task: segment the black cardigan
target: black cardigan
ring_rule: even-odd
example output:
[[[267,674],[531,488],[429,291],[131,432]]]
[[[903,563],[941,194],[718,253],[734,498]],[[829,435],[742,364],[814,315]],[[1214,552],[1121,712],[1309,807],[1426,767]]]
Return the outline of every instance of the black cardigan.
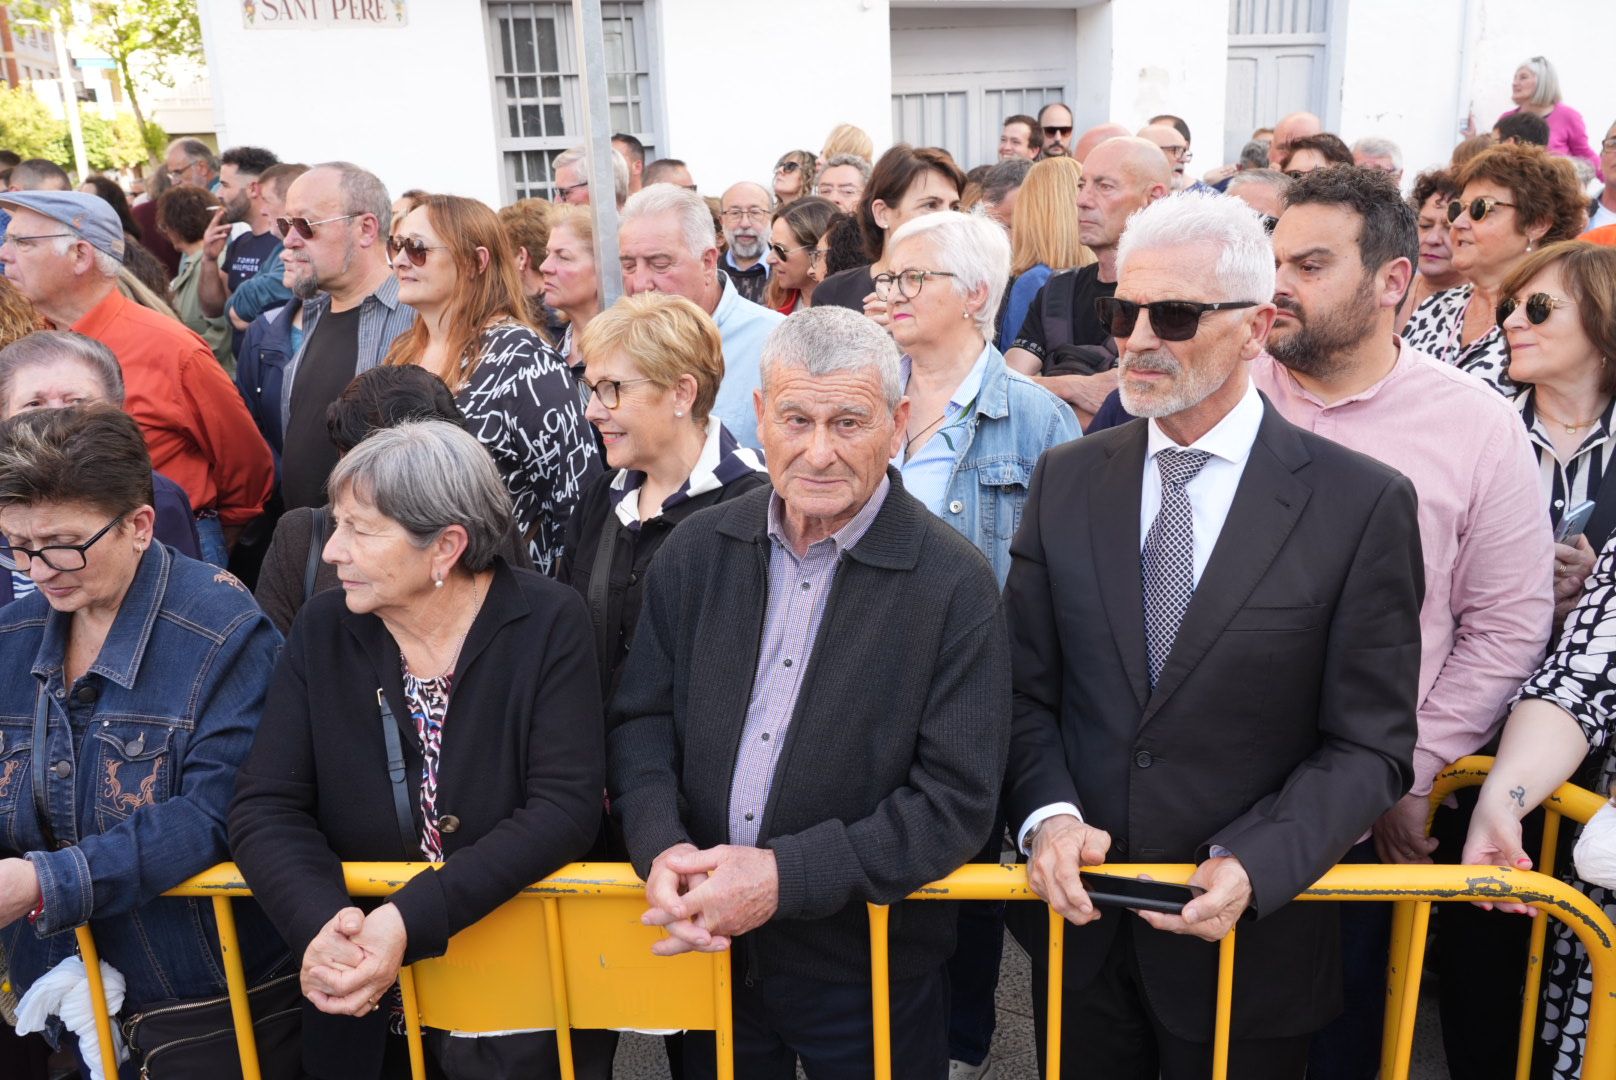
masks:
[[[599,826],[604,778],[602,715],[588,614],[575,591],[496,559],[492,586],[463,646],[453,679],[439,774],[439,813],[460,819],[455,831],[443,830],[444,866],[418,875],[391,897],[408,931],[405,963],[443,954],[450,936],[478,920],[526,886],[587,852]],[[382,688],[400,728],[413,809],[419,826],[420,747],[403,693],[400,650],[377,616],[350,613],[341,594],[323,592],[303,607],[277,667],[254,745],[239,775],[229,820],[232,853],[256,896],[298,959],[334,912],[350,904],[339,865],[345,861],[422,861],[420,849],[405,850],[399,836],[376,694]],[[304,1008],[304,1061],[323,1075],[374,1076],[380,1067],[385,1039],[384,1009],[360,1019],[329,1016]]]
[[[638,530],[620,529],[614,552],[605,612],[607,641],[614,647],[604,656],[598,657],[604,701],[610,702],[619,682],[642,606],[645,578],[652,559],[674,528],[697,511],[725,502],[768,482],[767,474],[754,472],[741,476],[726,485],[672,506],[659,516],[643,523]],[[570,585],[588,600],[596,554],[607,514],[613,513],[611,484],[619,470],[608,470],[589,485],[569,519],[563,555],[556,566],[556,579]]]
[[[867,902],[891,903],[969,861],[991,834],[1007,756],[1011,707],[1008,643],[995,576],[979,551],[903,489],[899,475],[889,468],[892,489],[865,536],[841,558],[770,790],[758,842],[774,851],[779,873],[779,908],[771,921],[738,941],[746,971],[860,984],[870,980]],[[691,517],[668,538],[654,563],[636,637],[614,705],[609,760],[613,812],[622,820],[632,861],[643,877],[658,854],[680,841],[707,847],[728,842],[729,792],[759,653],[770,555],[766,487]],[[898,905],[891,920],[891,974],[896,980],[932,974],[953,951],[954,905],[926,901]]]

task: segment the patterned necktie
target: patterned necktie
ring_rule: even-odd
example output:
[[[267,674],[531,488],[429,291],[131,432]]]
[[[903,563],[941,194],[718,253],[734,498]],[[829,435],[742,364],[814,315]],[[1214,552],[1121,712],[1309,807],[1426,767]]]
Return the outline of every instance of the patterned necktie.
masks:
[[[1162,488],[1160,509],[1148,532],[1141,556],[1144,612],[1151,688],[1155,687],[1192,596],[1194,554],[1193,515],[1186,488],[1212,456],[1206,451],[1165,449],[1155,456]]]

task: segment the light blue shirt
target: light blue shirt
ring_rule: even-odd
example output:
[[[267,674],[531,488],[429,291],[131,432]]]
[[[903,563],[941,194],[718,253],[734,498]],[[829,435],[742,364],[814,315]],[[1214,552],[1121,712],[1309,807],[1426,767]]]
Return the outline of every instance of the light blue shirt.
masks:
[[[990,347],[986,346],[950,398],[941,421],[914,454],[905,459],[905,451],[901,449],[890,463],[901,472],[905,489],[917,498],[935,515],[944,516],[944,501],[947,487],[958,457],[967,441],[962,430],[964,415],[974,408],[988,361]],[[906,355],[901,358],[902,379],[907,389],[913,361]],[[911,416],[911,427],[927,419]]]
[[[725,374],[716,395],[712,412],[722,420],[741,446],[759,448],[753,391],[761,388],[759,363],[764,340],[786,316],[747,300],[739,294],[729,279],[720,273],[721,297],[713,315],[721,337]]]

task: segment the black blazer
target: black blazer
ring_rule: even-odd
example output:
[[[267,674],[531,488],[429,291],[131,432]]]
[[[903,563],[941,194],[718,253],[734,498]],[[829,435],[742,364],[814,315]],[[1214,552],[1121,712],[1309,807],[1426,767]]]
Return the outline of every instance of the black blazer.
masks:
[[[450,936],[481,918],[523,888],[587,852],[600,822],[604,769],[602,714],[589,619],[579,596],[563,585],[496,560],[494,581],[465,642],[455,671],[439,772],[439,809],[446,860],[442,868],[417,875],[391,898],[408,929],[405,963],[443,954]],[[420,747],[403,693],[400,650],[377,616],[350,613],[340,593],[321,593],[301,610],[277,667],[252,751],[241,769],[229,819],[231,850],[250,886],[299,961],[313,938],[336,911],[350,904],[339,865],[344,861],[422,861],[420,849],[405,850],[399,835],[377,700],[378,687],[385,694],[400,729],[412,806],[419,826]],[[304,1007],[305,1065],[319,1076],[375,1076],[381,1067],[386,1009],[358,1019],[329,1016]],[[451,832],[444,816],[459,818]]]
[[[1201,862],[1216,844],[1234,852],[1252,878],[1255,920],[1239,924],[1233,1022],[1236,1037],[1279,1037],[1315,1031],[1340,1009],[1340,967],[1336,912],[1330,905],[1287,903],[1339,859],[1412,782],[1423,578],[1413,487],[1408,480],[1378,462],[1290,425],[1265,400],[1263,420],[1228,515],[1153,694],[1149,688],[1141,586],[1139,513],[1148,428],[1138,421],[1050,450],[1034,475],[1005,590],[1014,665],[1015,717],[1005,804],[1013,829],[1039,807],[1066,800],[1113,837],[1113,861]],[[1211,1040],[1217,949],[1198,939],[1158,932],[1136,919],[1131,926],[1146,990],[1168,1030],[1182,1039]],[[1067,933],[1067,986],[1078,990],[1095,975],[1123,912]]]

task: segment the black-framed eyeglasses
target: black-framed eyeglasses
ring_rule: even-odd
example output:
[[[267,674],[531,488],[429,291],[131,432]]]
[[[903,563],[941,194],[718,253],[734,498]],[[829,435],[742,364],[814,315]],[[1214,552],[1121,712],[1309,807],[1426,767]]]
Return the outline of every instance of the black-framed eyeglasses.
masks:
[[[621,387],[652,380],[643,377],[623,380],[603,379],[591,384],[585,379],[579,378],[584,392],[584,400],[586,405],[591,398],[598,397],[602,406],[609,410],[617,409],[621,400]]]
[[[1195,337],[1202,314],[1210,312],[1259,306],[1260,301],[1238,301],[1205,303],[1182,300],[1164,300],[1147,303],[1140,303],[1115,297],[1102,297],[1095,300],[1096,312],[1102,324],[1114,338],[1125,339],[1133,334],[1141,310],[1148,310],[1150,323],[1156,337],[1163,341],[1185,341]]]
[[[355,212],[310,222],[306,217],[280,217],[275,219],[276,230],[283,239],[289,236],[294,230],[305,240],[313,239],[315,227],[337,221],[349,220],[360,215]]]
[[[76,545],[51,545],[36,550],[13,545],[6,539],[0,537],[0,567],[13,571],[27,572],[32,559],[39,558],[51,569],[60,572],[71,572],[83,569],[87,564],[87,551],[124,518],[121,514],[110,521],[86,541]]]
[[[802,168],[804,163],[796,160],[791,160],[778,163],[775,168],[776,173],[792,174]]]
[[[777,258],[783,262],[792,254],[802,251],[808,251],[810,261],[822,254],[819,248],[808,245],[787,249],[777,243],[770,243],[767,247]]]
[[[574,191],[585,189],[590,185],[587,179],[577,184],[563,186],[558,184],[555,189],[558,198],[563,201],[567,200]]]
[[[1449,223],[1456,222],[1463,212],[1468,211],[1471,220],[1479,222],[1496,207],[1514,208],[1516,204],[1509,203],[1490,197],[1477,197],[1467,204],[1458,199],[1450,201],[1447,207],[1447,219]]]
[[[934,277],[956,277],[954,273],[928,270],[907,270],[898,274],[884,273],[876,276],[873,280],[876,295],[885,301],[894,284],[900,297],[906,300],[911,300],[918,296],[924,285],[926,279]]]
[[[1046,125],[1042,127],[1043,134],[1047,137],[1069,136],[1073,130],[1072,125],[1062,126],[1058,126]]]
[[[1564,298],[1553,296],[1545,292],[1536,292],[1527,297],[1524,304],[1527,321],[1534,326],[1540,325],[1546,321],[1555,309],[1566,306],[1574,306],[1574,301]],[[1521,303],[1514,297],[1505,297],[1498,302],[1495,313],[1497,324],[1501,327]]]
[[[430,245],[417,238],[411,237],[393,236],[387,240],[386,247],[390,257],[396,259],[401,252],[405,254],[412,265],[418,267],[424,266],[429,251],[446,249],[446,245]]]
[[[1603,140],[1601,145],[1603,150],[1616,150],[1616,137],[1608,137]]]

